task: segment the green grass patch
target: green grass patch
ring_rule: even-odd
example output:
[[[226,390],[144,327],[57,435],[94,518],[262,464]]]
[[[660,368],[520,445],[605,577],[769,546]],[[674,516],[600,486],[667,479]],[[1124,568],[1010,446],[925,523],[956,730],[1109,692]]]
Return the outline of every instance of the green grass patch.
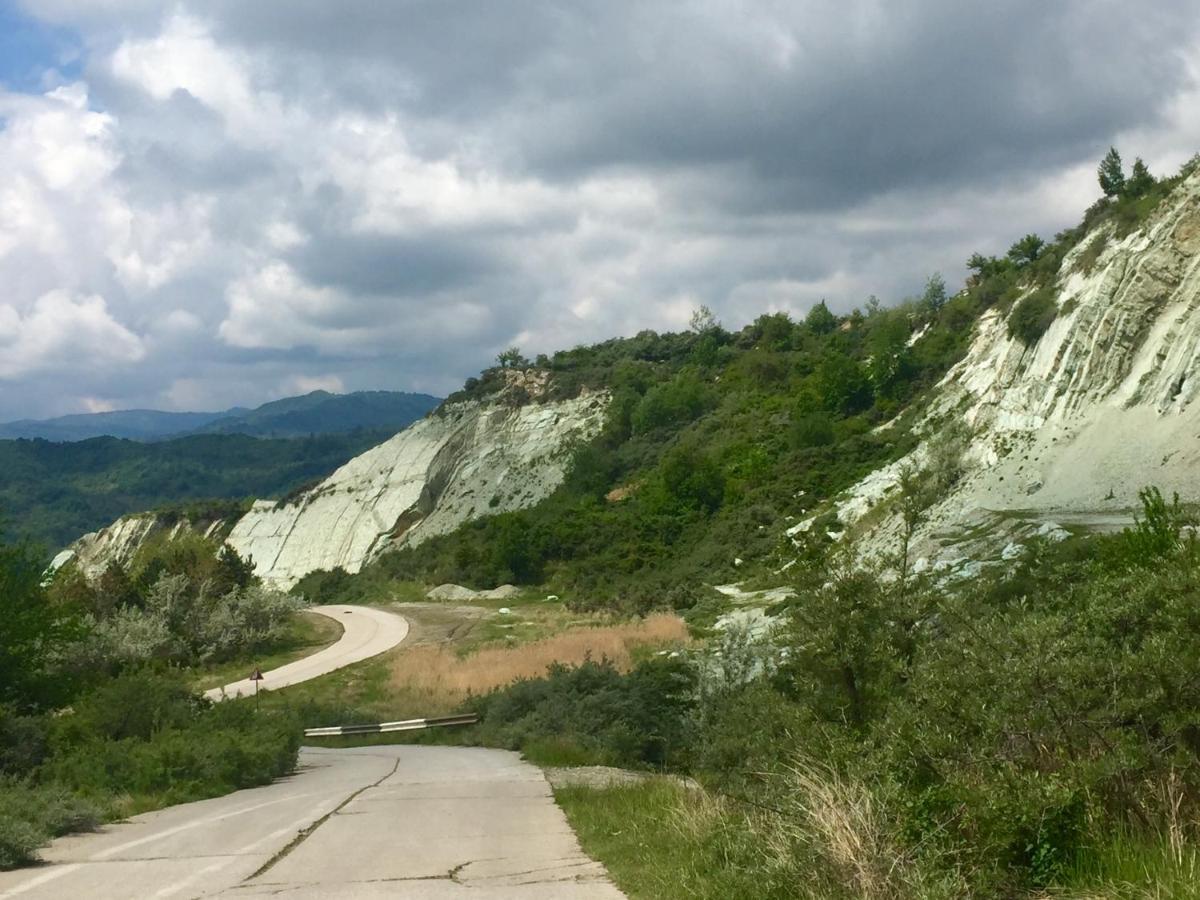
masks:
[[[668,779],[652,779],[641,784],[604,788],[568,787],[555,790],[555,797],[579,838],[584,851],[605,865],[617,885],[633,900],[685,897],[697,900],[765,900],[803,896],[785,872],[772,874],[763,863],[764,851],[756,844],[753,833],[723,806]]]
[[[1189,900],[1200,895],[1200,850],[1193,844],[1177,839],[1174,843],[1166,835],[1149,837],[1126,833],[1116,835],[1108,842],[1081,852],[1065,875],[1066,897],[1099,897],[1123,900]]]

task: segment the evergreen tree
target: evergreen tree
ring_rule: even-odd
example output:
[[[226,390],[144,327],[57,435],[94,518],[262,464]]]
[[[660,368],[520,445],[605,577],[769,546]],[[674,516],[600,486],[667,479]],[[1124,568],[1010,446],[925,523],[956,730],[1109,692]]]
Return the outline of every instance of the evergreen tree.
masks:
[[[1132,167],[1131,176],[1125,186],[1125,193],[1134,198],[1144,196],[1155,186],[1155,180],[1142,159],[1137,157]]]
[[[1125,187],[1125,178],[1121,158],[1118,152],[1114,147],[1110,147],[1108,152],[1100,163],[1098,170],[1098,180],[1103,192],[1106,197],[1114,197],[1122,193]]]

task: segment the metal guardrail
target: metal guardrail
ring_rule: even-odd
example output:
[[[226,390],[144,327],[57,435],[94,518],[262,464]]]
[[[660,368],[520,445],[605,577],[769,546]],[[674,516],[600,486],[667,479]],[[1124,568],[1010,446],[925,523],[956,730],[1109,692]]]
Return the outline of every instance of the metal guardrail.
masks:
[[[315,737],[370,734],[423,729],[427,728],[474,724],[478,722],[478,717],[475,713],[462,715],[424,718],[374,724],[331,726],[304,729],[304,737]]]

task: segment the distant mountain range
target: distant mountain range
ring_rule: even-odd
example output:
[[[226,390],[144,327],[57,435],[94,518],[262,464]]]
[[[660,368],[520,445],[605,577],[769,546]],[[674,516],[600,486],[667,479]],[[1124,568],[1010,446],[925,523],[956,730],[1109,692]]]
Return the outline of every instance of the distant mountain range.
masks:
[[[343,394],[315,391],[305,395],[273,401],[253,409],[238,407],[219,412],[171,412],[152,410],[128,410],[63,416],[44,420],[22,420],[0,424],[0,439],[38,438],[59,442],[70,442],[105,436],[148,442],[201,434],[237,434],[266,438],[287,438],[350,432],[359,429],[399,431],[437,406],[441,399],[426,394],[382,391],[368,391]]]

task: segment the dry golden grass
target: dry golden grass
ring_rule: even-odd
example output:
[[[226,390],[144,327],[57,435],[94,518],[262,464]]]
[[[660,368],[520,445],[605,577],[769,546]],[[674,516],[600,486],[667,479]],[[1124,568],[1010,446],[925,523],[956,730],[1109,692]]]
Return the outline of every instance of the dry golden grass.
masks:
[[[452,645],[416,646],[398,653],[392,662],[390,683],[394,689],[422,697],[432,709],[451,709],[469,694],[481,694],[525,678],[541,677],[553,662],[576,666],[589,658],[596,660],[606,658],[623,671],[632,666],[633,652],[638,646],[680,644],[688,642],[687,627],[681,619],[671,614],[656,614],[641,621],[601,626],[572,628],[550,637],[511,647],[486,647],[461,658]]]

